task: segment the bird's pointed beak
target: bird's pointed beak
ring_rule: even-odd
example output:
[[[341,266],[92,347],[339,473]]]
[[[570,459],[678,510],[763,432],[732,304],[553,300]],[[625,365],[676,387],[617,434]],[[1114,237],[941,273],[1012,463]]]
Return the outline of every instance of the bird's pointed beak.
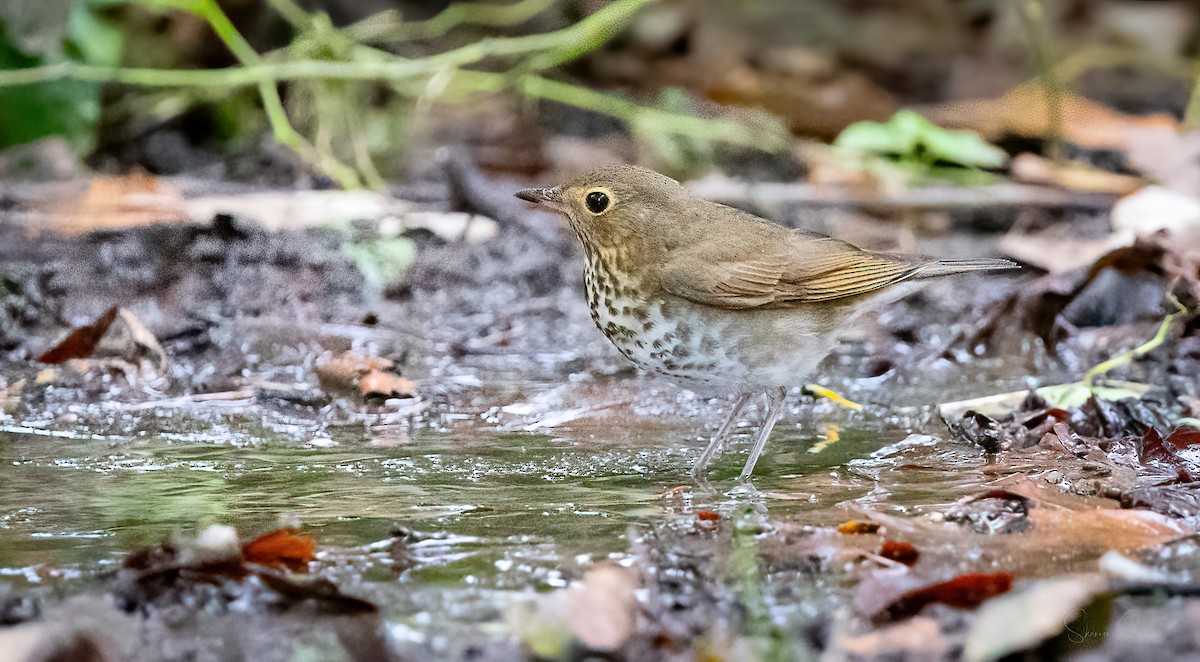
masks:
[[[550,207],[556,209],[560,208],[560,192],[558,188],[528,188],[515,193],[516,197],[529,202]]]

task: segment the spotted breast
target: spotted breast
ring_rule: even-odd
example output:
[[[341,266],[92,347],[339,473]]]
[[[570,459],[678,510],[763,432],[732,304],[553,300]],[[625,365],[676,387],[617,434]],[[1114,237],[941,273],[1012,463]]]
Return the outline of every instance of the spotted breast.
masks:
[[[719,361],[712,359],[713,349],[692,321],[673,314],[663,300],[638,297],[636,293],[646,291],[631,276],[614,268],[621,263],[617,256],[599,254],[603,249],[585,245],[587,254],[585,281],[587,300],[593,321],[622,354],[641,368],[689,382],[712,383],[719,375]]]

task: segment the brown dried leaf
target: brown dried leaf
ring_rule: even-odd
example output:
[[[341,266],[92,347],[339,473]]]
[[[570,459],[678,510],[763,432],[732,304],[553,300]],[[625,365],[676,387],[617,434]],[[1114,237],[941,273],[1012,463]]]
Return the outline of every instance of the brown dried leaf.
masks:
[[[1026,183],[1045,185],[1053,185],[1073,190],[1112,193],[1121,195],[1133,192],[1144,184],[1140,178],[1103,171],[1086,165],[1073,163],[1059,164],[1031,153],[1021,153],[1010,161],[1011,174],[1014,180]]]
[[[161,373],[167,366],[167,355],[155,337],[133,313],[127,309],[114,307],[107,311],[92,324],[76,328],[53,348],[42,354],[37,360],[43,363],[60,364],[70,360],[97,357],[121,358],[137,365],[143,360],[151,361]]]
[[[620,647],[632,635],[637,609],[636,591],[638,579],[634,570],[606,563],[589,570],[578,584],[573,585],[565,591],[567,624],[576,637],[591,650],[611,652]]]
[[[154,223],[185,221],[183,196],[180,190],[144,172],[135,172],[127,175],[94,177],[81,197],[68,198],[66,202],[57,202],[50,210],[50,222],[61,232],[80,233],[98,229],[123,228]]]
[[[312,537],[299,535],[285,529],[279,529],[262,535],[247,543],[241,548],[244,562],[295,572],[305,572],[309,563],[315,559],[316,544]]]
[[[92,324],[75,328],[61,341],[52,348],[38,357],[36,361],[49,364],[61,364],[71,359],[86,358],[91,356],[102,338],[117,317],[119,309],[112,306]]]
[[[1101,105],[1079,95],[1064,93],[1057,95],[1058,113],[1052,108],[1050,95],[1038,84],[1022,85],[995,99],[955,101],[931,109],[926,114],[934,123],[950,128],[969,128],[977,131],[991,142],[1009,136],[1037,139],[1049,139],[1057,128],[1064,139],[1083,147],[1124,151],[1133,145],[1134,130],[1155,127],[1178,129],[1178,121],[1166,114],[1139,116],[1128,115]],[[1055,116],[1060,119],[1056,127]]]
[[[22,392],[27,383],[27,379],[21,379],[11,384],[4,384],[2,376],[0,378],[0,396],[0,412],[9,412],[16,408],[19,403],[19,399]]]
[[[360,393],[364,399],[373,398],[412,398],[415,394],[415,385],[411,380],[379,370],[371,370],[360,379],[359,385]]]
[[[401,397],[412,397],[415,393],[415,385],[409,380],[387,371],[394,367],[394,362],[385,358],[367,356],[350,353],[344,353],[318,362],[315,371],[321,388],[328,392],[345,396],[353,394],[363,398],[380,397],[386,398]]]
[[[920,553],[912,544],[904,542],[888,540],[884,542],[879,552],[879,556],[889,559],[910,567],[914,565],[920,559]]]
[[[989,599],[1007,592],[1011,589],[1013,577],[1006,573],[968,573],[956,577],[950,580],[905,593],[876,617],[879,621],[904,618],[915,615],[930,604],[942,604],[961,609],[974,609]]]

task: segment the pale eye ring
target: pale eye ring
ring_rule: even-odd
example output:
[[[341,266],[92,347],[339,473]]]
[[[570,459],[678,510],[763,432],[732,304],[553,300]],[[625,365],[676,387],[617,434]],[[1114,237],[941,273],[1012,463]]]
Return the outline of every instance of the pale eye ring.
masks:
[[[586,194],[584,200],[587,208],[591,213],[599,215],[608,209],[611,203],[609,195],[600,190],[593,190]]]

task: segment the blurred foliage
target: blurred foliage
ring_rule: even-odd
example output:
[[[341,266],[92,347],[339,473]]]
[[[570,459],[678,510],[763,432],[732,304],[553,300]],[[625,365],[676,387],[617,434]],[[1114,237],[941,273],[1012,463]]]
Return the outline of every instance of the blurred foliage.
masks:
[[[939,162],[969,167],[999,168],[1007,161],[1007,155],[1003,150],[986,142],[977,132],[945,129],[937,126],[918,113],[902,109],[886,122],[861,122],[848,126],[835,140],[835,146],[893,158],[902,163],[929,166]]]
[[[0,69],[15,69],[38,66],[58,58],[91,64],[111,66],[120,63],[124,47],[123,35],[118,26],[104,15],[98,3],[76,0],[70,4],[66,17],[41,14],[26,17],[24,23],[10,20],[9,14],[25,9],[19,4],[11,6],[0,17]],[[0,148],[24,143],[52,135],[64,136],[80,153],[88,150],[95,144],[95,128],[100,116],[100,83],[64,79],[40,82],[29,86],[0,88]],[[27,31],[22,40],[16,31]]]
[[[777,122],[701,117],[687,92],[668,90],[657,106],[643,106],[616,95],[558,80],[554,70],[608,42],[648,0],[614,0],[574,23],[553,31],[515,36],[489,36],[455,47],[421,42],[418,56],[402,56],[380,47],[439,37],[463,25],[502,26],[523,22],[554,4],[548,0],[519,0],[509,4],[457,3],[426,21],[406,21],[394,12],[385,12],[346,27],[335,27],[326,14],[306,12],[289,0],[269,0],[269,7],[291,27],[291,40],[285,47],[261,53],[240,33],[216,0],[73,0],[67,23],[72,47],[57,55],[28,54],[8,45],[13,54],[0,67],[0,90],[13,100],[11,124],[22,128],[7,139],[7,145],[54,133],[70,134],[83,152],[92,144],[98,112],[99,84],[111,82],[159,89],[139,96],[160,121],[206,102],[221,108],[221,125],[228,135],[238,133],[227,124],[243,121],[230,91],[253,85],[275,139],[341,186],[385,188],[375,159],[402,151],[413,113],[428,113],[434,103],[476,103],[482,95],[502,94],[572,105],[624,121],[656,160],[672,163],[708,158],[713,141],[767,149],[782,148],[785,133]],[[120,66],[124,41],[146,42],[133,30],[127,33],[104,17],[117,8],[156,12],[187,12],[205,22],[239,66],[207,69],[165,68],[155,56],[156,68]],[[122,95],[129,108],[138,95]],[[289,102],[285,109],[281,83]]]
[[[999,168],[1004,166],[1008,155],[1000,148],[987,142],[977,132],[965,130],[952,130],[939,127],[918,113],[902,109],[886,122],[859,122],[849,126],[839,134],[834,143],[836,147],[871,160],[882,160],[899,168],[911,176],[951,179],[968,183],[979,178],[969,176],[974,170],[963,172],[959,168]]]

